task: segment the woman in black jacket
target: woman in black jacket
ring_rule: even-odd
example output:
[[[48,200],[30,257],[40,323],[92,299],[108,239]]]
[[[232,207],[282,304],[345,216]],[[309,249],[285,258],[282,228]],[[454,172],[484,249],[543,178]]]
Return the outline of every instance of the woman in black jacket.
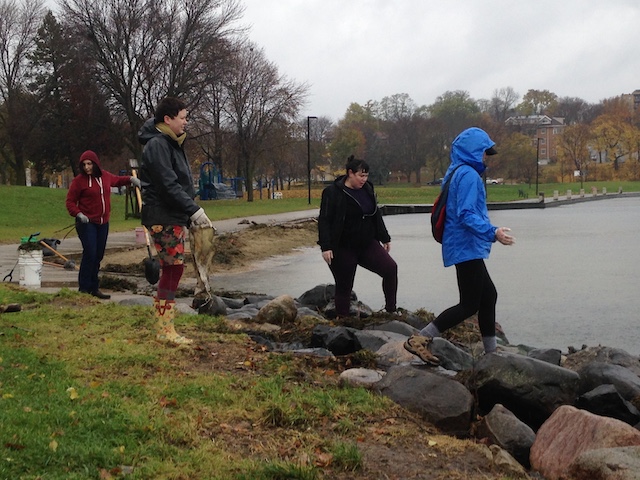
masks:
[[[372,183],[368,181],[369,165],[363,160],[355,159],[353,155],[348,158],[346,166],[346,174],[336,179],[333,184],[325,188],[323,192],[318,222],[319,240],[323,258],[329,266],[335,281],[335,296],[336,316],[341,317],[349,316],[351,291],[354,283],[356,269],[358,265],[382,277],[382,286],[385,299],[385,310],[390,313],[396,311],[397,281],[397,264],[389,255],[391,240],[378,207]]]

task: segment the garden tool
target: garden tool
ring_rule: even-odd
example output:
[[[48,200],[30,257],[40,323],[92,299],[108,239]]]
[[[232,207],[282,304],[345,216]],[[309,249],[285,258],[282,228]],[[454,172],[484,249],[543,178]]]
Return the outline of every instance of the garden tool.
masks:
[[[43,261],[43,265],[51,266],[61,268],[66,268],[62,265],[57,263],[45,261]]]
[[[67,231],[66,232],[62,240],[63,241],[66,239],[69,234],[74,228],[76,226],[75,222],[61,229],[55,231],[54,234],[59,233],[63,231]]]
[[[148,255],[148,257],[143,260],[144,271],[146,280],[152,285],[154,285],[158,282],[160,275],[160,265],[158,259],[153,257],[151,252],[149,234],[147,229],[143,224]],[[142,199],[139,187],[135,187],[138,204],[140,211],[142,211]],[[137,174],[135,169],[132,169],[132,176],[137,178]]]
[[[19,260],[17,260],[10,272],[3,278],[3,282],[12,282],[12,276],[16,266],[18,265]]]
[[[41,239],[40,244],[40,245],[46,248],[51,251],[65,261],[64,268],[69,270],[73,270],[77,269],[76,265],[74,261],[68,259],[52,247],[43,241]]]

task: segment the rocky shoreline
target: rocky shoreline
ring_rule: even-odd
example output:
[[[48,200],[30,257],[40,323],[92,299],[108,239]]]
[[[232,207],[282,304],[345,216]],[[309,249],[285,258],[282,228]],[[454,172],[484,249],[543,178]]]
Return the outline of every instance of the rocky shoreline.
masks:
[[[352,296],[351,318],[335,321],[332,285],[319,285],[295,299],[288,295],[274,297],[262,295],[220,296],[194,309],[183,303],[179,305],[183,313],[224,316],[230,329],[246,333],[267,351],[326,357],[348,355],[366,351],[375,358],[375,367],[349,369],[341,373],[341,382],[367,388],[387,397],[439,429],[442,433],[462,438],[472,438],[487,446],[487,460],[515,478],[543,478],[548,480],[623,479],[640,479],[640,359],[621,350],[607,347],[584,347],[563,352],[558,350],[510,344],[505,333],[500,334],[498,354],[483,355],[477,324],[471,319],[432,343],[430,350],[442,360],[439,367],[429,366],[402,348],[404,341],[434,318],[429,312],[402,311],[398,314],[375,312]],[[148,303],[145,296],[126,303]]]

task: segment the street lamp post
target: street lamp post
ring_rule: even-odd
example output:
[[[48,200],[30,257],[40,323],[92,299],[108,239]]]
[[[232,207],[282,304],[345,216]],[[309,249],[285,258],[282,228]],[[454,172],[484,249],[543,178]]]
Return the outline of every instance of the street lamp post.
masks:
[[[540,138],[537,138],[536,155],[536,197],[538,197],[538,193],[539,175],[539,148]]]
[[[308,191],[308,204],[311,205],[311,172],[310,139],[310,120],[318,118],[314,116],[307,116],[307,169]]]

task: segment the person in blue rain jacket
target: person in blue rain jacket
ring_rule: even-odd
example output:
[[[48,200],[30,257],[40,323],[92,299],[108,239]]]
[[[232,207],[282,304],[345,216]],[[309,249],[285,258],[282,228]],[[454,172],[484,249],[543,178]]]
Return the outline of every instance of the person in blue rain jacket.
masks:
[[[489,218],[486,200],[486,193],[482,175],[486,168],[486,161],[489,156],[496,154],[495,143],[483,129],[472,127],[461,132],[451,144],[451,163],[444,177],[443,184],[451,177],[446,207],[446,215],[442,246],[442,254],[444,267],[455,266],[460,299],[458,304],[446,309],[416,335],[411,336],[404,345],[406,349],[428,363],[439,364],[439,359],[428,350],[432,339],[477,313],[479,326],[485,353],[495,352],[497,347],[495,321],[497,291],[484,262],[489,256],[493,243],[497,241],[504,245],[512,245],[516,239],[509,234],[510,228],[493,226]]]

